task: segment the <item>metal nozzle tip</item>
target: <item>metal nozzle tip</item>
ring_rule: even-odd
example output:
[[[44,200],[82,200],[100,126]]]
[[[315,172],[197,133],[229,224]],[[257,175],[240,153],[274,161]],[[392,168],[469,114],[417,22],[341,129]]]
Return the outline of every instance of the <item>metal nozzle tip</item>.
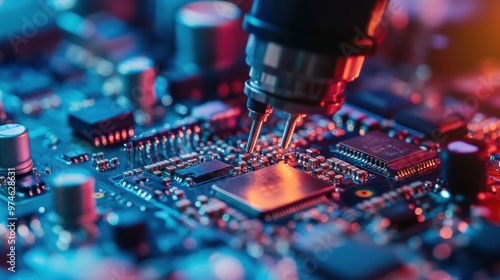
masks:
[[[291,143],[295,128],[298,122],[302,119],[303,115],[296,115],[290,114],[286,123],[282,138],[280,145],[281,148],[286,149],[290,144]]]
[[[263,124],[262,120],[253,119],[249,134],[249,138],[247,142],[246,149],[248,153],[252,153],[254,151],[256,143],[260,134],[261,129]]]

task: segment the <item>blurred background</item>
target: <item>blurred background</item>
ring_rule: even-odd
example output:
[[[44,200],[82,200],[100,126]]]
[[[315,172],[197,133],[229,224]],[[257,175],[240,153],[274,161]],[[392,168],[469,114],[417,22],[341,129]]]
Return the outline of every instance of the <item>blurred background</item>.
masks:
[[[227,1],[237,6],[238,12],[223,7],[211,13],[225,13],[226,20],[238,22],[229,28],[222,28],[223,24],[210,22],[210,11],[180,12],[181,7],[193,1],[187,0],[91,0],[87,1],[69,0],[36,0],[14,1],[2,0],[0,4],[0,63],[6,65],[14,61],[27,61],[31,65],[36,65],[32,61],[37,60],[39,65],[48,65],[50,71],[64,79],[85,71],[87,85],[92,85],[93,81],[89,74],[94,74],[104,87],[99,90],[109,95],[119,95],[123,87],[114,77],[119,76],[118,64],[126,58],[146,56],[160,74],[157,83],[160,87],[157,96],[165,105],[182,99],[201,100],[212,96],[206,92],[227,96],[242,90],[242,84],[247,78],[248,69],[244,61],[244,50],[247,36],[240,26],[242,16],[250,9],[253,0],[235,0]],[[449,94],[463,98],[482,93],[474,91],[483,84],[490,90],[499,86],[498,72],[500,56],[500,2],[493,0],[470,1],[466,0],[392,0],[383,21],[385,39],[378,54],[370,59],[356,85],[368,82],[369,86],[394,88],[399,94],[408,95],[415,100],[423,100],[414,93],[433,95],[429,102],[436,103],[440,96]],[[475,105],[485,107],[487,111],[497,112],[500,102],[493,93],[487,98],[493,102],[485,102],[484,93]],[[219,82],[208,82],[207,78],[215,75]],[[25,110],[37,111],[36,107]],[[190,22],[194,17],[199,22]]]

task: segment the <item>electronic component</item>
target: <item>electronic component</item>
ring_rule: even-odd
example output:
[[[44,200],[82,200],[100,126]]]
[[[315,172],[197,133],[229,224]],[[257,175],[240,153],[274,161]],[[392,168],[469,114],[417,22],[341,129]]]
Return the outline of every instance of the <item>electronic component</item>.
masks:
[[[29,137],[28,130],[25,126],[18,124],[8,124],[0,126],[0,174],[6,175],[9,171],[13,171],[18,175],[24,174],[30,171],[33,166],[33,162],[31,158]]]
[[[256,216],[263,217],[267,219],[275,219],[298,211],[314,205],[325,199],[327,195],[335,189],[335,186],[323,180],[318,179],[285,164],[280,163],[273,166],[261,169],[256,171],[215,183],[212,187],[218,197]]]
[[[394,230],[402,230],[418,223],[419,216],[416,214],[415,207],[411,208],[407,201],[401,201],[393,204],[388,207],[385,207],[379,210],[379,215],[387,221],[382,223],[386,227],[388,227]]]
[[[416,146],[391,137],[381,132],[375,131],[365,135],[343,141],[337,144],[337,149],[340,154],[350,160],[362,166],[367,167],[384,175],[398,180],[423,173],[437,167],[438,163],[435,152],[422,150]]]
[[[68,123],[73,130],[74,134],[87,140],[94,144],[96,146],[104,146],[122,143],[123,142],[134,136],[133,127],[135,125],[133,111],[128,110],[117,104],[109,101],[101,101],[92,106],[75,112],[71,112],[68,116]]]
[[[97,219],[98,215],[96,207],[95,199],[93,198],[95,185],[95,180],[91,175],[84,171],[79,171],[73,170],[59,173],[53,180],[54,198],[54,215],[52,216],[55,222],[66,228],[75,228],[86,225],[93,222]]]
[[[405,98],[386,91],[362,91],[358,93],[346,94],[346,100],[348,103],[356,106],[367,111],[386,118],[390,118],[398,111],[413,105],[411,101]]]
[[[204,162],[203,163],[186,168],[175,171],[175,176],[182,179],[191,178],[196,183],[200,183],[208,181],[214,179],[222,177],[228,174],[231,168],[231,166],[222,162],[218,160],[214,160],[210,161]]]
[[[38,177],[30,176],[26,176],[17,180],[17,191],[25,195],[26,196],[33,196],[41,194],[47,190],[46,185],[44,181]]]
[[[156,97],[155,88],[156,71],[154,62],[151,58],[144,56],[137,56],[126,59],[117,66],[117,70],[120,76],[123,88],[122,91],[123,95],[127,97],[131,105],[135,108],[139,108],[148,114],[152,114],[152,110],[157,101]]]
[[[112,212],[106,215],[105,219],[110,228],[112,241],[119,247],[124,250],[129,250],[142,256],[148,250],[147,245],[147,230],[148,230],[144,213],[136,210],[123,210],[121,211]]]
[[[223,1],[197,1],[187,4],[178,10],[176,18],[176,63],[183,71],[193,71],[193,67],[204,69],[208,68],[215,69],[229,66],[236,63],[240,58],[244,50],[244,44],[241,39],[245,37],[241,28],[241,11],[235,4]],[[227,38],[235,38],[232,40],[227,40]]]
[[[238,126],[238,118],[241,114],[241,109],[236,107],[232,107],[220,101],[215,101],[211,102],[208,102],[202,105],[194,107],[192,110],[192,116],[198,119],[204,120],[206,124],[205,125],[212,133],[217,134],[234,131]]]
[[[75,164],[77,164],[85,162],[89,160],[89,158],[88,153],[81,149],[77,149],[70,151],[63,154],[63,159],[70,163]]]
[[[450,193],[458,199],[464,199],[468,201],[477,199],[477,194],[487,190],[486,186],[488,157],[487,152],[487,147],[485,143],[478,140],[465,138],[450,142],[445,145],[441,156],[442,160],[442,178]]]
[[[393,251],[389,247],[363,243],[354,240],[340,239],[330,232],[329,226],[324,226],[302,237],[293,244],[293,248],[297,251],[297,258],[303,261],[299,263],[307,264],[302,267],[300,272],[308,275],[313,272],[321,276],[322,279],[342,279],[351,280],[376,279],[401,267],[401,263]],[[315,262],[308,262],[311,258]]]
[[[442,110],[436,108],[434,109],[429,109],[422,107],[416,107],[407,109],[401,110],[394,115],[394,120],[398,123],[407,127],[415,130],[424,134],[435,142],[443,143],[455,139],[463,137],[467,134],[467,124],[463,119],[463,118],[456,114],[443,115]]]
[[[23,64],[14,64],[6,67],[0,72],[0,76],[2,79],[2,83],[0,83],[0,88],[4,91],[17,98],[22,102],[42,97],[53,94],[51,89],[52,81],[49,76]]]

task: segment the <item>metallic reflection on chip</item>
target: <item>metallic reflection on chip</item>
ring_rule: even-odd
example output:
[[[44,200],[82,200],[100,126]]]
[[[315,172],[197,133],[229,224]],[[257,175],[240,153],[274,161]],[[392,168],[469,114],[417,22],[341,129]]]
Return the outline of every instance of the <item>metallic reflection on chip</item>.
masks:
[[[211,187],[218,197],[254,215],[264,217],[267,219],[278,218],[294,213],[302,209],[310,207],[326,199],[326,195],[335,189],[335,186],[330,183],[319,179],[282,163],[276,165],[243,175],[219,182]]]

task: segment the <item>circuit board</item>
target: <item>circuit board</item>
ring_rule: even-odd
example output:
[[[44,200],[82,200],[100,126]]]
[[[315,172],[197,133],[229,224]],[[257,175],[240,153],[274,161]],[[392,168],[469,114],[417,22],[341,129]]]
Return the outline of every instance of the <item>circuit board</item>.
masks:
[[[0,66],[0,124],[8,132],[17,129],[16,124],[27,127],[32,168],[28,173],[0,175],[1,279],[431,279],[488,279],[497,277],[500,258],[500,197],[497,190],[500,185],[500,167],[498,116],[479,107],[473,112],[459,109],[443,117],[442,108],[459,108],[461,97],[445,94],[440,104],[424,105],[429,96],[402,93],[385,87],[372,86],[379,77],[366,73],[361,76],[363,84],[348,89],[346,103],[335,116],[308,115],[298,125],[289,147],[283,150],[279,145],[285,123],[281,112],[275,112],[264,125],[254,153],[247,153],[245,148],[250,124],[243,87],[248,69],[241,60],[232,70],[187,77],[164,65],[156,65],[154,88],[157,98],[147,109],[125,101],[132,98],[117,93],[116,78],[124,50],[106,49],[119,40],[128,53],[148,51],[154,61],[161,61],[151,48],[136,45],[140,40],[124,40],[144,34],[128,28],[126,21],[90,15],[85,18],[92,21],[102,33],[86,46],[71,36],[63,37],[51,54],[3,62]],[[447,157],[443,156],[447,142],[465,138],[478,140],[487,145],[487,176],[484,188],[473,202],[461,203],[446,183]],[[93,221],[72,228],[55,208],[65,209],[59,200],[60,186],[79,178],[63,176],[68,173],[87,174],[94,181],[91,195],[95,210],[85,217]],[[105,33],[107,20],[125,26],[111,35]],[[404,83],[394,78],[387,83]],[[466,143],[458,148],[468,152]]]

